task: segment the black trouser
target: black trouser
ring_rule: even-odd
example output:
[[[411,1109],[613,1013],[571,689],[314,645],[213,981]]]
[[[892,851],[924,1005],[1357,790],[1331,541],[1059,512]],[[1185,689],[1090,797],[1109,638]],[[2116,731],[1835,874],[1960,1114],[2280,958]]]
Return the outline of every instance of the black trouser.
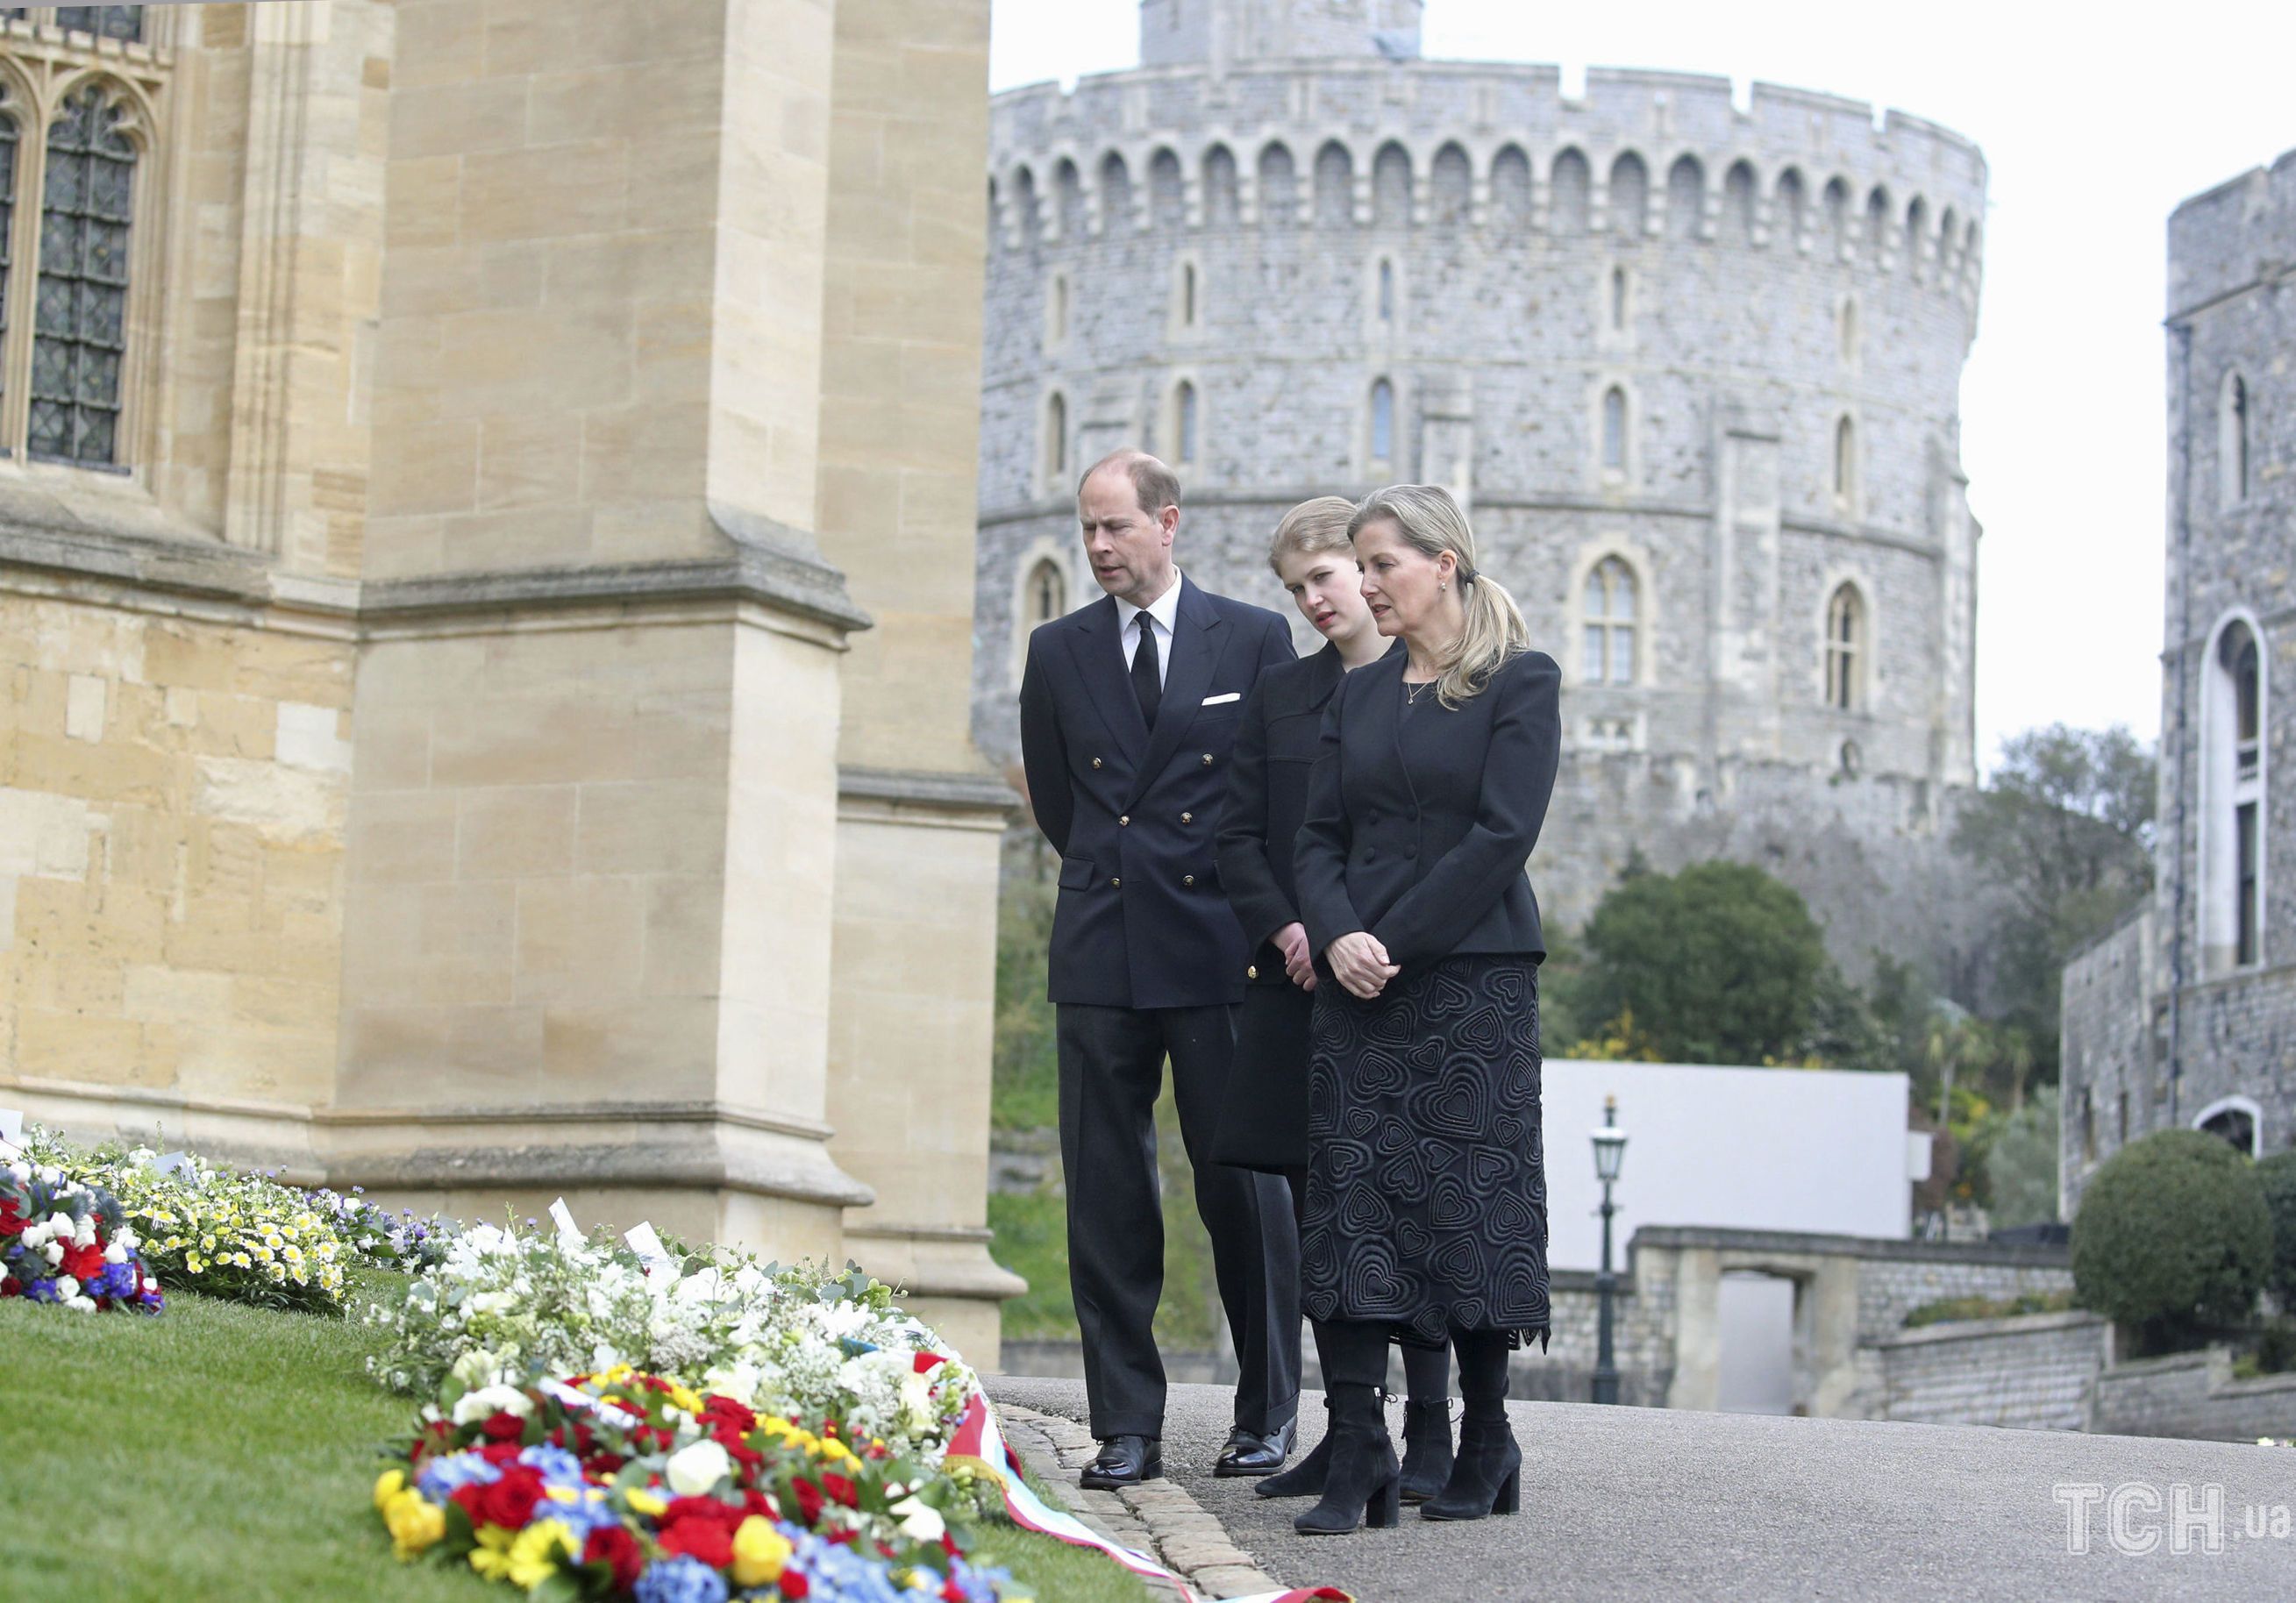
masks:
[[[1210,1239],[1217,1283],[1242,1370],[1234,1417],[1238,1427],[1268,1433],[1296,1416],[1299,1387],[1297,1228],[1283,1180],[1219,1165],[1210,1155],[1234,1045],[1236,1010],[1230,1005],[1154,1010],[1060,1003],[1057,1029],[1062,1152],[1065,1175],[1071,1288],[1082,1337],[1092,1434],[1160,1435],[1167,1382],[1152,1328],[1163,1279],[1163,1240],[1153,1109],[1168,1056],[1183,1141],[1193,1169],[1195,1204]]]

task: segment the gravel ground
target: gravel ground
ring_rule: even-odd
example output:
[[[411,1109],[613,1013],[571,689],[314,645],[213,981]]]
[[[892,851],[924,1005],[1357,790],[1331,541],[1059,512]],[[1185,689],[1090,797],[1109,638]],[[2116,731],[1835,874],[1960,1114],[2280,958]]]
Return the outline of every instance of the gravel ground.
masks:
[[[1175,1386],[1167,1409],[1166,1473],[1223,1524],[1234,1543],[1284,1583],[1340,1585],[1365,1603],[1501,1603],[1513,1599],[2210,1599],[2211,1603],[2296,1597],[2296,1450],[2198,1442],[1882,1422],[1792,1419],[1560,1403],[1513,1404],[1514,1431],[1526,1453],[1521,1515],[1460,1525],[1421,1521],[1407,1509],[1401,1530],[1307,1539],[1290,1527],[1304,1503],[1257,1499],[1247,1482],[1215,1480],[1210,1471],[1231,1417],[1226,1388]],[[1084,1418],[1081,1382],[998,1377],[990,1393],[1050,1414]],[[2215,1551],[2205,1522],[2194,1525],[2187,1550],[2175,1551],[2172,1510],[2179,1483],[2198,1511],[2220,1500]],[[2071,1512],[2055,1487],[2095,1487],[2086,1552],[2071,1551]],[[1323,1427],[1321,1397],[1310,1393],[1302,1414],[1304,1452]],[[2119,1544],[2104,1500],[2123,1485],[2127,1493]],[[1399,1443],[1400,1403],[1390,1414]]]

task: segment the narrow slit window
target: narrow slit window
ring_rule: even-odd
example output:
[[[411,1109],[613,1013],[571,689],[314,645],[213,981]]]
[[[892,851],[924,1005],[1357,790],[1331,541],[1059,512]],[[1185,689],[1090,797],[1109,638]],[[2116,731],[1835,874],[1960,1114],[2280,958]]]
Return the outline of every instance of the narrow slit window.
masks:
[[[1395,271],[1391,259],[1382,258],[1378,265],[1377,314],[1379,321],[1383,323],[1392,323],[1395,318]]]
[[[1849,417],[1838,419],[1835,431],[1833,458],[1833,494],[1838,502],[1846,506],[1853,498],[1855,485],[1856,446],[1854,423]]]
[[[2241,804],[2235,810],[2234,829],[2235,877],[2235,897],[2234,962],[2243,968],[2256,964],[2258,953],[2258,806],[2253,801]]]
[[[1602,405],[1602,465],[1605,471],[1623,473],[1626,467],[1627,401],[1623,388],[1614,386],[1605,391]]]
[[[1181,271],[1181,321],[1184,327],[1193,328],[1198,324],[1198,272],[1193,263],[1183,264]]]
[[[1622,268],[1613,268],[1610,282],[1610,315],[1611,330],[1623,333],[1628,323],[1628,282],[1626,271]]]
[[[1055,392],[1047,401],[1045,416],[1044,457],[1046,478],[1056,487],[1065,477],[1068,470],[1067,440],[1067,412],[1064,398]]]
[[[1177,461],[1191,464],[1196,460],[1199,405],[1197,392],[1193,383],[1183,380],[1177,388],[1176,398]]]
[[[1384,462],[1391,459],[1394,421],[1394,388],[1388,380],[1382,378],[1374,382],[1371,394],[1370,454],[1375,462]]]

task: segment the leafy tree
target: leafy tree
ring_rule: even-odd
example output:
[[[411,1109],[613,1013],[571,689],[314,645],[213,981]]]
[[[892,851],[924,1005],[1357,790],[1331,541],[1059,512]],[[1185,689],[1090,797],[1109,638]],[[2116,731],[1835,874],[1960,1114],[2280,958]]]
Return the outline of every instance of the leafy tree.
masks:
[[[2005,1115],[1987,1147],[1986,1161],[1990,1224],[1997,1229],[2055,1221],[2059,1182],[2059,1091],[2054,1085],[2037,1089],[2026,1104]]]
[[[2071,1228],[2071,1263],[2079,1302],[2134,1329],[2142,1353],[2155,1353],[2198,1345],[2212,1332],[2246,1320],[2272,1267],[2272,1216],[2252,1162],[2216,1136],[2194,1130],[2158,1130],[2114,1153],[2088,1183]]]
[[[1695,864],[1675,875],[1639,872],[1610,890],[1581,936],[1588,955],[1581,982],[1580,1017],[1612,1020],[1628,1018],[1660,1057],[1677,1061],[1749,1064],[1800,1055],[1810,1031],[1819,981],[1827,963],[1821,934],[1800,894],[1756,867],[1718,861]]]
[[[2054,1081],[2061,970],[2073,951],[2107,931],[2150,888],[2156,778],[2154,756],[2121,725],[2099,732],[2058,724],[2027,732],[2005,742],[1998,769],[1957,818],[1952,842],[2002,891],[2003,903],[1992,939],[1996,960],[1989,1017],[2024,1031],[2024,1046],[2007,1060],[2020,1092],[2028,1075]]]

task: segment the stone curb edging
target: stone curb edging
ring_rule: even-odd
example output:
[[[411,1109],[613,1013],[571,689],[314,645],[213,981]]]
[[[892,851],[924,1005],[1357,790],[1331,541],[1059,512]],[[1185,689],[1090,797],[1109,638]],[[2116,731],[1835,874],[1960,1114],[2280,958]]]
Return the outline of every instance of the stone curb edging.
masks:
[[[1038,1478],[1056,1487],[1070,1511],[1098,1533],[1134,1550],[1152,1556],[1184,1576],[1195,1591],[1215,1599],[1281,1591],[1283,1584],[1257,1567],[1250,1556],[1234,1545],[1220,1524],[1173,1480],[1160,1479],[1119,1492],[1084,1490],[1076,1484],[1076,1474],[1097,1454],[1101,1444],[1078,1422],[1006,1402],[996,1405],[1005,1438]]]

